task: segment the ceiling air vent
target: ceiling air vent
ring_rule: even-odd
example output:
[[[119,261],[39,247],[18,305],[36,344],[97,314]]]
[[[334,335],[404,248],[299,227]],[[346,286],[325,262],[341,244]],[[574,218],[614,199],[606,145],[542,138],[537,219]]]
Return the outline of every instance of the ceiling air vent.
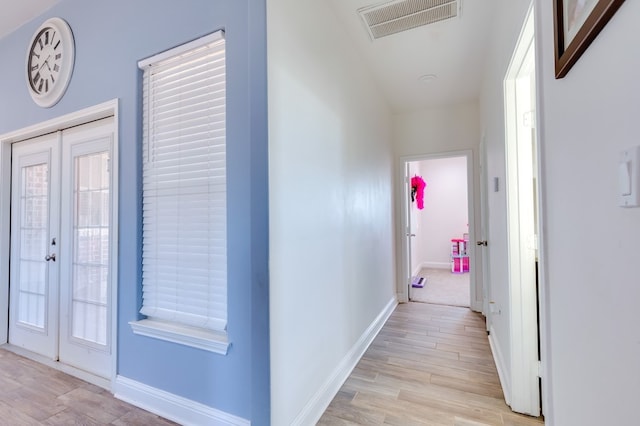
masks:
[[[372,39],[376,39],[407,30],[445,20],[458,16],[460,9],[460,0],[396,0],[373,6],[369,6],[359,9],[358,12],[365,23]]]

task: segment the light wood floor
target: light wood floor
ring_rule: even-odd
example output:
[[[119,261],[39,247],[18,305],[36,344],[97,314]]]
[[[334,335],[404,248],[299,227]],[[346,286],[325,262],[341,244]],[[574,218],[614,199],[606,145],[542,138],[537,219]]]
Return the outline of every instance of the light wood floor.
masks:
[[[325,412],[318,425],[396,425],[401,426],[424,425],[473,426],[497,425],[507,426],[528,426],[545,424],[543,420],[513,413],[505,403],[494,362],[492,358],[482,316],[466,308],[418,303],[399,305]]]
[[[116,425],[165,426],[176,424],[116,399],[107,391],[59,371],[35,362],[0,348],[0,425],[22,426],[35,425]]]

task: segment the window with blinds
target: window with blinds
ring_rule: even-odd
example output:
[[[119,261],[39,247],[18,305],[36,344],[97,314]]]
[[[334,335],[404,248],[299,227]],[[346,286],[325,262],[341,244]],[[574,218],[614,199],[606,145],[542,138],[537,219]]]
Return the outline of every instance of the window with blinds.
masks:
[[[180,326],[222,332],[226,329],[227,315],[226,199],[225,72],[225,47],[224,32],[218,32],[140,62],[139,66],[143,71],[143,240],[142,257],[143,305],[140,311],[151,322],[179,334]]]

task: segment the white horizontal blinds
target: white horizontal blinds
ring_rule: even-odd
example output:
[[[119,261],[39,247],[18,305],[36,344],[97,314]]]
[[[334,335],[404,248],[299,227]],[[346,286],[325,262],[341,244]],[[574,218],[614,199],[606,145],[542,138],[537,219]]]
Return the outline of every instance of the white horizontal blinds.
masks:
[[[143,134],[143,306],[140,312],[150,318],[216,330],[225,330],[227,317],[226,197],[225,74],[225,45],[222,31],[160,55],[139,64],[144,71],[143,86],[144,129]]]

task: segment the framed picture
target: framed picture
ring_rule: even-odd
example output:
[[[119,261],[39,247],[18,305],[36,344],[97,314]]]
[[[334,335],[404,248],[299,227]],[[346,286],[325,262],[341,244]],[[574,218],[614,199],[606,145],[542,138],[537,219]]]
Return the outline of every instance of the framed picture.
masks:
[[[625,0],[554,0],[555,59],[555,73],[556,79],[563,78],[588,47],[622,4]]]

